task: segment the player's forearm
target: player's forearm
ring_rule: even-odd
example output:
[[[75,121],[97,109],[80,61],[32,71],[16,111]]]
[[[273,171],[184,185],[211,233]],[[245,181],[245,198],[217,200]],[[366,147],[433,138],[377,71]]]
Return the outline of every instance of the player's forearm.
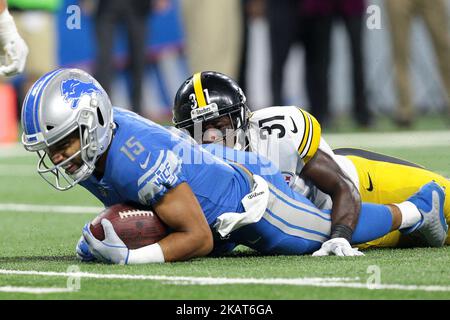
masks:
[[[188,260],[192,258],[206,256],[212,251],[213,245],[213,239],[210,230],[195,233],[189,232],[173,232],[159,242],[163,252],[164,256],[166,262],[181,261]]]
[[[360,195],[358,191],[352,182],[348,178],[344,178],[344,179],[340,181],[335,190],[331,195],[332,201],[333,203],[331,216],[332,222],[332,233],[337,225],[345,226],[349,228],[353,231],[357,224],[359,216],[361,205],[361,200]],[[332,234],[332,238],[333,237],[337,236]]]
[[[304,168],[302,172],[302,177],[310,180],[323,192],[330,195],[333,203],[331,216],[332,222],[332,237],[339,237],[343,231],[345,235],[350,233],[354,230],[358,221],[361,204],[359,191],[351,180],[347,175],[339,166],[331,156],[320,150],[318,150],[316,154],[308,163]],[[342,229],[336,231],[335,228]],[[334,230],[337,233],[333,234]]]

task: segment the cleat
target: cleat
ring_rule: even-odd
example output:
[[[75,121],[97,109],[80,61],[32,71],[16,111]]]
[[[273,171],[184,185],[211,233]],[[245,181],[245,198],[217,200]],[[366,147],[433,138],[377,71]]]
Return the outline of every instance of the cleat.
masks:
[[[443,246],[447,237],[448,226],[445,219],[443,207],[444,206],[445,194],[443,189],[436,182],[430,182],[421,187],[421,189],[407,200],[416,206],[423,218],[415,225],[409,228],[401,229],[402,234],[407,234],[425,241],[426,245],[433,247],[439,247]]]

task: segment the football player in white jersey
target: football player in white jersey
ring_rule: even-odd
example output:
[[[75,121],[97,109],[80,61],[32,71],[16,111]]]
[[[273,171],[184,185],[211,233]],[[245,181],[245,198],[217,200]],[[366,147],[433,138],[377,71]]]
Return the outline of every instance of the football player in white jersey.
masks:
[[[332,210],[333,225],[337,226],[336,233],[351,233],[361,201],[377,203],[392,203],[404,201],[425,183],[433,180],[445,187],[447,195],[450,188],[449,180],[417,165],[403,160],[367,151],[355,149],[340,149],[336,154],[322,137],[320,125],[313,115],[295,106],[282,106],[268,107],[252,112],[247,108],[245,95],[235,81],[223,74],[216,72],[203,72],[195,74],[181,85],[175,98],[173,122],[177,128],[184,129],[199,143],[223,143],[236,149],[256,152],[265,156],[277,165],[291,188],[312,200],[319,208]],[[393,232],[384,237],[361,246],[391,247],[401,245],[413,245],[412,239],[400,238],[400,232]],[[448,195],[444,205],[446,220],[450,221],[450,203]],[[193,90],[195,95],[186,95]],[[449,236],[446,243],[450,243]]]
[[[13,18],[8,11],[6,0],[0,0],[0,75],[5,76],[11,76],[22,72],[24,69],[28,52],[28,47],[18,32]]]

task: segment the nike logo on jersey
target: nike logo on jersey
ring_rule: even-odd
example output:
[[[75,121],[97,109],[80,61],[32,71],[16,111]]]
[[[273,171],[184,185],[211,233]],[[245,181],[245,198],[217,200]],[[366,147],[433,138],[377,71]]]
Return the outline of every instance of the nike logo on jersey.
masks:
[[[108,196],[108,192],[107,189],[102,186],[98,186],[98,190],[103,197],[106,198]]]
[[[298,131],[297,127],[295,123],[295,122],[292,117],[290,117],[292,121],[294,128],[292,131],[291,129],[292,133],[297,133]]]
[[[248,243],[251,244],[255,244],[260,240],[261,240],[262,237],[261,236],[256,239],[252,241],[248,240]]]
[[[145,170],[147,168],[150,158],[151,152],[149,152],[147,157],[144,163],[140,163],[139,166],[140,164],[141,169]]]
[[[366,175],[368,175],[369,183],[369,187],[367,188],[365,189],[370,192],[373,191],[373,185],[371,177],[369,173]]]

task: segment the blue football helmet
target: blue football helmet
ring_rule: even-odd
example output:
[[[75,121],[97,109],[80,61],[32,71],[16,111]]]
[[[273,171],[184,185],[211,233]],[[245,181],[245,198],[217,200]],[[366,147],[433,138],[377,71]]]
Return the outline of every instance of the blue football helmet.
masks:
[[[60,191],[69,189],[81,181],[86,179],[93,173],[97,159],[106,151],[111,141],[114,126],[111,102],[106,92],[94,78],[84,71],[77,69],[58,69],[46,74],[36,81],[28,92],[24,101],[21,116],[21,123],[23,128],[22,143],[27,151],[37,152],[39,158],[37,168],[38,173],[51,185]],[[69,158],[56,165],[51,160],[48,154],[48,148],[72,134],[75,130],[79,131],[81,149]],[[71,175],[64,169],[72,159],[81,155],[83,165]]]

